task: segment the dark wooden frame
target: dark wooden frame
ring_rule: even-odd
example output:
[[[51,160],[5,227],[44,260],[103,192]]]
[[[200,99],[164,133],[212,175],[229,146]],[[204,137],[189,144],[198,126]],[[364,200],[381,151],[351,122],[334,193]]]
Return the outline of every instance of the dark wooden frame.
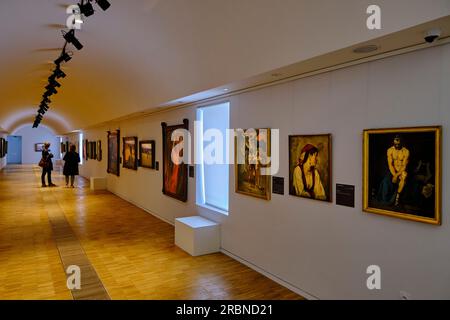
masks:
[[[91,144],[91,150],[92,148],[91,155],[91,159],[93,160],[97,160],[97,143],[96,141],[92,141]]]
[[[333,203],[332,172],[332,134],[311,134],[305,135],[299,134],[301,135],[289,135],[288,145],[289,153],[289,157],[288,159],[289,163],[288,167],[289,175],[289,189],[288,191],[290,195],[295,196],[301,198],[319,201],[328,202]],[[291,186],[293,182],[290,170],[290,164],[292,154],[291,153],[291,138],[299,138],[304,136],[304,138],[311,137],[328,137],[328,143],[329,157],[328,161],[329,175],[329,186],[327,191],[329,195],[329,199],[321,200],[323,199],[316,199],[299,196],[295,194],[292,194],[291,190]]]
[[[98,140],[97,143],[97,161],[101,162],[102,160],[102,147],[101,140]]]
[[[120,176],[120,161],[121,163],[120,154],[120,130],[115,130],[117,131],[113,132],[108,131],[107,139],[108,151],[108,157],[107,172],[115,175]],[[114,135],[117,140],[116,142],[117,144],[117,163],[114,169],[117,171],[112,171],[110,158],[111,154],[111,151],[109,147],[109,145],[110,137],[114,138]]]
[[[155,141],[153,140],[146,140],[142,141],[139,141],[139,166],[145,168],[151,169],[155,169],[156,160],[155,157],[156,154],[155,149]],[[142,145],[144,144],[150,144],[152,147],[152,162],[151,166],[144,166],[142,163]]]
[[[123,168],[134,170],[137,170],[138,168],[138,138],[136,137],[123,137],[123,141],[122,154],[123,162],[122,164]],[[125,150],[126,142],[127,140],[131,141],[132,139],[134,142],[135,159],[133,165],[130,167],[126,165],[125,156]]]
[[[5,140],[4,138],[0,138],[0,158],[4,158],[5,156],[4,149],[5,151]]]
[[[165,189],[166,167],[166,164],[168,160],[167,157],[170,157],[171,153],[171,150],[167,150],[168,146],[166,144],[166,139],[168,131],[173,131],[177,129],[182,129],[189,130],[189,120],[184,118],[183,123],[184,124],[169,126],[164,122],[161,123],[162,128],[163,154],[162,153],[163,161],[163,186],[162,190],[163,194],[184,202],[187,202],[188,196],[188,164],[183,164],[184,174],[183,194],[179,195],[170,192]]]

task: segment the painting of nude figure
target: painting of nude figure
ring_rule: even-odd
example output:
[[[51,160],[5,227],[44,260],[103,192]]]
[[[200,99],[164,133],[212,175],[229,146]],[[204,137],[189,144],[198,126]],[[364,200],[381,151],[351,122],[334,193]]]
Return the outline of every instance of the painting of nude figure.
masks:
[[[381,129],[364,130],[364,137],[363,160],[364,161],[363,184],[363,211],[437,225],[441,225],[441,127],[419,127],[417,128]]]

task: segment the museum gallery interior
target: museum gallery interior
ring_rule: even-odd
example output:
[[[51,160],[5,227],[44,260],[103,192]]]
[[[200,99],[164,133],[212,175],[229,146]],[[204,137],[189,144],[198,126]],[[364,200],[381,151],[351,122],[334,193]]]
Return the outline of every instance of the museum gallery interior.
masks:
[[[0,300],[315,300],[354,299],[381,300],[450,299],[449,133],[450,129],[450,0],[351,0],[339,1],[285,0],[91,0],[65,1],[1,0],[0,9]]]

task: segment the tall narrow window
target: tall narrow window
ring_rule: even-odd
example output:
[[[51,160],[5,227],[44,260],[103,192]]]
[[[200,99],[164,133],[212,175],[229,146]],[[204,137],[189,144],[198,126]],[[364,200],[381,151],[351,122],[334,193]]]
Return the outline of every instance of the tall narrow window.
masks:
[[[197,205],[206,206],[228,215],[229,201],[229,179],[228,148],[229,144],[227,132],[230,124],[230,104],[228,102],[206,107],[197,109],[196,144],[197,174]]]

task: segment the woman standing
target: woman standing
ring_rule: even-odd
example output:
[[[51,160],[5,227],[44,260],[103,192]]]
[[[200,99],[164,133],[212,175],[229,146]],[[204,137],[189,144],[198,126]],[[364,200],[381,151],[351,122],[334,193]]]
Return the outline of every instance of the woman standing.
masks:
[[[75,145],[71,145],[70,147],[70,151],[66,153],[63,159],[65,162],[63,170],[63,173],[65,177],[66,181],[66,187],[70,186],[69,185],[69,176],[70,178],[71,187],[74,188],[75,175],[79,175],[78,163],[79,165],[80,159],[79,155],[76,151],[76,149]]]
[[[42,152],[42,173],[41,177],[42,187],[48,187],[45,183],[45,176],[47,175],[48,182],[48,186],[51,187],[57,186],[56,185],[52,183],[51,172],[53,169],[53,165],[52,161],[53,155],[50,150],[50,143],[46,142],[44,145],[44,148]]]

